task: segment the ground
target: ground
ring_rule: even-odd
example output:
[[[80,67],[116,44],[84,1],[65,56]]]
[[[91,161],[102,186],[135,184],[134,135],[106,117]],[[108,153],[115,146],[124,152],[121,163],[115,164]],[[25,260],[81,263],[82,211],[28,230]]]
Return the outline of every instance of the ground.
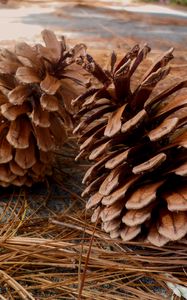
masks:
[[[94,241],[92,239],[93,227],[89,218],[80,207],[84,207],[84,201],[80,196],[80,174],[76,175],[77,164],[62,166],[59,160],[59,164],[64,172],[68,172],[61,188],[53,186],[51,193],[40,186],[35,186],[32,192],[15,190],[14,198],[4,202],[5,212],[9,206],[12,215],[1,212],[4,217],[0,224],[1,231],[0,244],[1,255],[0,268],[0,300],[2,295],[3,299],[65,299],[81,299],[114,300],[131,299],[154,300],[171,299],[172,292],[164,284],[168,279],[168,274],[178,277],[186,283],[185,268],[187,264],[185,242],[181,247],[176,258],[175,254],[176,248],[171,245],[161,250],[148,246],[143,249],[135,245],[123,245],[111,242],[100,229],[96,229]],[[22,40],[31,43],[41,40],[40,32],[44,28],[49,28],[53,30],[59,35],[65,35],[71,45],[80,42],[86,43],[89,51],[101,64],[106,65],[109,54],[114,50],[121,55],[135,43],[149,43],[152,48],[151,59],[171,47],[175,47],[175,58],[171,64],[171,76],[167,77],[170,83],[186,75],[187,61],[187,11],[173,7],[143,4],[130,1],[43,1],[21,1],[11,0],[6,4],[0,4],[0,43],[2,47],[13,47],[16,42]],[[71,162],[74,155],[71,148]],[[5,225],[4,218],[8,218]],[[92,251],[88,253],[91,245]]]

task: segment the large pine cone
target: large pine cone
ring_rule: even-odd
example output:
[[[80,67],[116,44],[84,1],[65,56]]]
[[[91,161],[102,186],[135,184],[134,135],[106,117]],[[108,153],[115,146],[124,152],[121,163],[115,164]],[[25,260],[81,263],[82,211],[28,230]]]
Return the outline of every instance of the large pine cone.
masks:
[[[33,182],[37,182],[43,180],[45,176],[51,174],[53,158],[53,151],[61,147],[66,138],[66,127],[70,128],[71,122],[70,114],[71,112],[71,100],[78,95],[79,89],[76,90],[77,85],[81,83],[82,77],[78,70],[81,68],[74,63],[78,56],[84,54],[85,46],[81,44],[67,51],[64,39],[58,40],[53,32],[45,29],[42,34],[45,46],[38,44],[32,47],[25,43],[20,43],[15,46],[15,53],[5,49],[1,49],[0,58],[0,165],[0,185],[7,186],[11,184],[19,186],[24,185],[30,186]]]
[[[80,108],[77,117],[80,121],[74,132],[80,134],[80,153],[78,157],[86,157],[95,162],[88,170],[85,175],[83,181],[87,186],[83,193],[83,197],[92,194],[87,203],[87,209],[94,208],[92,222],[101,219],[102,228],[113,238],[121,237],[124,242],[136,239],[148,241],[160,247],[170,241],[175,241],[184,237],[187,233],[187,182],[186,178],[187,172],[187,100],[186,96],[176,96],[175,92],[187,86],[187,80],[182,81],[159,94],[151,97],[152,92],[157,83],[169,73],[169,69],[166,65],[173,57],[171,49],[162,56],[149,68],[133,91],[131,78],[138,66],[146,56],[151,49],[146,45],[141,48],[137,45],[117,64],[114,52],[111,57],[111,71],[105,71],[88,55],[77,62],[90,72],[102,83],[101,87],[94,87],[72,102]]]

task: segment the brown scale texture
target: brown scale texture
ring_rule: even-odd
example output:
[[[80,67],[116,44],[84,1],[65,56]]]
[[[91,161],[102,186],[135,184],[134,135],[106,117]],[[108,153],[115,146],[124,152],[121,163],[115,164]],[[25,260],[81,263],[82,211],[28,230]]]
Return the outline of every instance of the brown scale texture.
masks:
[[[124,242],[136,239],[149,242],[157,246],[162,246],[168,242],[182,239],[187,233],[187,127],[187,97],[176,92],[187,86],[187,80],[183,80],[153,96],[153,90],[158,83],[168,75],[170,68],[166,65],[173,57],[171,49],[158,58],[147,71],[132,91],[132,76],[151,49],[146,45],[142,47],[136,45],[118,63],[116,53],[111,54],[110,70],[105,71],[88,55],[76,61],[100,81],[100,86],[93,87],[72,102],[79,110],[77,117],[79,123],[74,132],[79,134],[80,152],[77,157],[88,157],[93,163],[84,176],[83,183],[87,185],[82,196],[90,196],[85,208],[93,210],[92,221],[101,221],[102,228],[113,238],[121,237]]]
[[[78,95],[79,91],[78,86],[82,84],[84,79],[75,61],[80,54],[84,56],[85,46],[81,44],[74,47],[68,50],[64,38],[58,40],[53,32],[45,30],[41,33],[45,44],[37,44],[32,47],[25,43],[20,43],[15,46],[15,51],[12,52],[6,49],[1,49],[0,56],[0,185],[5,186],[12,184],[18,186],[26,185],[30,186],[35,182],[42,181],[46,175],[51,175],[54,156],[54,152],[62,146],[66,139],[66,128],[70,128],[71,124],[71,100]]]

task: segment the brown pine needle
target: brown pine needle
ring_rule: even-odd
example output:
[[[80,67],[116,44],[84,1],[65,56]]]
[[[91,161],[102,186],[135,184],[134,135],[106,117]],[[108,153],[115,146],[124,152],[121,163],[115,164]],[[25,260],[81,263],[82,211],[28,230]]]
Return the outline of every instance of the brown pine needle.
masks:
[[[7,299],[1,295],[0,294],[0,299],[3,300],[9,300]]]
[[[6,273],[4,271],[0,270],[0,276],[4,282],[5,281],[7,284],[7,285],[11,286],[19,295],[21,299],[26,300],[35,300],[31,294],[16,281],[10,276]]]
[[[82,276],[81,284],[79,290],[78,296],[78,300],[81,300],[83,288],[84,288],[85,281],[87,268],[88,266],[89,259],[91,252],[92,246],[94,239],[94,235],[96,230],[98,219],[97,220],[94,227],[93,232],[91,237],[89,246],[87,255],[85,264],[84,269]]]

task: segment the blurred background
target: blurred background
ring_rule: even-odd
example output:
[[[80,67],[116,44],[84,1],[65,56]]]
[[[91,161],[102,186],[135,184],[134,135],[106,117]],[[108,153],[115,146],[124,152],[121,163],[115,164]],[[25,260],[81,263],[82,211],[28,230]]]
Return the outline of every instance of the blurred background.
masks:
[[[70,0],[66,1],[60,0],[0,0],[0,37],[1,45],[13,45],[15,40],[24,40],[33,42],[40,38],[40,33],[43,28],[49,28],[53,30],[58,34],[63,34],[72,41],[78,41],[85,42],[91,48],[97,50],[102,49],[111,50],[115,48],[122,49],[127,45],[131,46],[135,42],[148,42],[153,48],[157,49],[164,50],[171,46],[176,48],[176,50],[185,50],[187,46],[187,5],[187,0],[147,0],[143,2],[131,0],[98,0],[94,1],[90,0],[74,1]]]
[[[137,0],[82,0],[78,1],[68,0],[0,0],[0,46],[5,47],[13,47],[16,41],[25,41],[30,43],[35,42],[41,39],[40,33],[43,28],[52,29],[58,35],[65,35],[69,44],[82,43],[86,43],[89,51],[97,59],[104,64],[107,60],[109,54],[114,50],[122,54],[127,51],[130,47],[136,43],[142,44],[146,42],[151,46],[153,57],[159,52],[164,51],[171,47],[175,48],[175,58],[172,62],[173,70],[179,78],[186,73],[187,28],[187,0],[145,0],[145,2]]]

